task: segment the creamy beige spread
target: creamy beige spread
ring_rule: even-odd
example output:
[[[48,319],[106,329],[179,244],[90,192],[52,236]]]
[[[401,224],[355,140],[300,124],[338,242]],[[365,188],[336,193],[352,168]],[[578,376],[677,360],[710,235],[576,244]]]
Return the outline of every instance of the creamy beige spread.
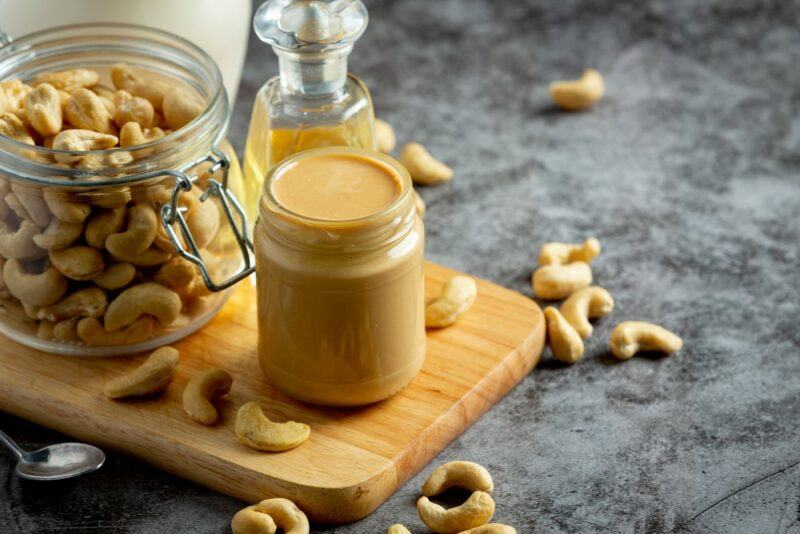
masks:
[[[307,151],[277,166],[269,175],[255,237],[257,268],[260,363],[269,381],[287,394],[304,401],[328,405],[350,406],[371,403],[388,397],[406,385],[421,368],[425,348],[423,263],[424,233],[421,219],[416,215],[410,180],[402,167],[389,158],[362,149],[330,148]]]

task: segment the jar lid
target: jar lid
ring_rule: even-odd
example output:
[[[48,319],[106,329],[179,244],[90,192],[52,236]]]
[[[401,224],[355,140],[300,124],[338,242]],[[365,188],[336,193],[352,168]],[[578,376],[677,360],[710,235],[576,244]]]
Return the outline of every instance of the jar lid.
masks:
[[[362,0],[268,0],[261,5],[254,16],[253,23],[254,31],[261,40],[275,47],[285,50],[318,52],[350,46],[363,34],[368,22],[367,10]]]

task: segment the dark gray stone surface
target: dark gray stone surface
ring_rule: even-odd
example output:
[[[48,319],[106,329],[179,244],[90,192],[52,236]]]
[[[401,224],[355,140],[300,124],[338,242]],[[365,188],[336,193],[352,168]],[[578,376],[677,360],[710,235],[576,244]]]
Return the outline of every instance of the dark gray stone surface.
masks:
[[[797,269],[800,258],[800,6],[797,2],[701,1],[616,3],[608,1],[495,2],[422,1],[370,2],[371,25],[352,57],[352,69],[371,86],[378,114],[393,123],[401,141],[420,140],[457,171],[453,183],[425,189],[429,258],[529,293],[529,276],[541,241],[599,237],[605,249],[594,268],[596,281],[611,290],[618,304],[613,316],[598,323],[584,360],[569,368],[556,363],[548,354],[530,376],[432,463],[458,458],[475,460],[489,467],[496,481],[497,520],[516,526],[521,533],[580,532],[800,532],[800,276]],[[113,453],[103,471],[77,482],[52,485],[25,484],[13,477],[8,455],[0,454],[0,532],[219,533],[242,504]],[[683,335],[687,347],[676,356],[614,363],[605,349],[611,326],[623,319],[655,320]],[[608,97],[589,113],[563,114],[550,107],[546,88],[549,80],[577,76],[588,65],[605,74]],[[428,466],[368,519],[330,532],[378,533],[397,520],[422,533],[414,502]],[[277,68],[267,47],[253,41],[232,129],[236,147],[242,148],[253,93]],[[28,448],[63,439],[60,435],[3,414],[0,425]]]

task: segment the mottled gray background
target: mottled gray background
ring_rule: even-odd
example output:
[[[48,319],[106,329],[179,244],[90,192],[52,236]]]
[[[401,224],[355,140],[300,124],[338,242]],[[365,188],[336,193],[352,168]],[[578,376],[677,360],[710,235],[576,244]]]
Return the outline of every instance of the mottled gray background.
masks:
[[[371,25],[352,56],[352,69],[370,85],[378,114],[393,123],[401,141],[420,140],[457,171],[453,183],[422,190],[427,205],[428,257],[527,293],[538,246],[544,240],[577,240],[596,234],[605,249],[595,265],[596,281],[611,290],[618,304],[612,317],[600,321],[582,362],[566,368],[547,355],[530,376],[432,463],[458,458],[475,460],[489,467],[496,481],[497,520],[516,526],[521,533],[578,532],[800,532],[800,279],[797,268],[800,252],[800,5],[796,2],[655,1],[622,3],[607,1],[369,1]],[[76,482],[52,485],[24,483],[13,477],[8,455],[0,453],[0,532],[222,533],[241,503],[113,453],[103,471]],[[654,320],[683,335],[687,347],[674,357],[612,362],[605,347],[612,324],[624,319]],[[593,111],[574,114],[556,112],[548,101],[547,82],[577,75],[588,65],[605,74],[608,96]],[[358,524],[329,530],[339,533],[378,533],[397,520],[423,533],[413,504],[429,466],[372,515]],[[235,146],[242,148],[254,92],[277,68],[267,46],[252,41],[232,129]],[[3,414],[0,425],[27,447],[36,447],[65,437]]]

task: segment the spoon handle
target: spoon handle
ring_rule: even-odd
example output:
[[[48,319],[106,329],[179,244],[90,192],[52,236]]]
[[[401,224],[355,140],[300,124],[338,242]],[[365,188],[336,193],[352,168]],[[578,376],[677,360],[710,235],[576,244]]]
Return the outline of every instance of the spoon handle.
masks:
[[[0,431],[0,441],[8,447],[14,454],[18,460],[22,459],[22,458],[25,453],[10,437],[1,430]]]

